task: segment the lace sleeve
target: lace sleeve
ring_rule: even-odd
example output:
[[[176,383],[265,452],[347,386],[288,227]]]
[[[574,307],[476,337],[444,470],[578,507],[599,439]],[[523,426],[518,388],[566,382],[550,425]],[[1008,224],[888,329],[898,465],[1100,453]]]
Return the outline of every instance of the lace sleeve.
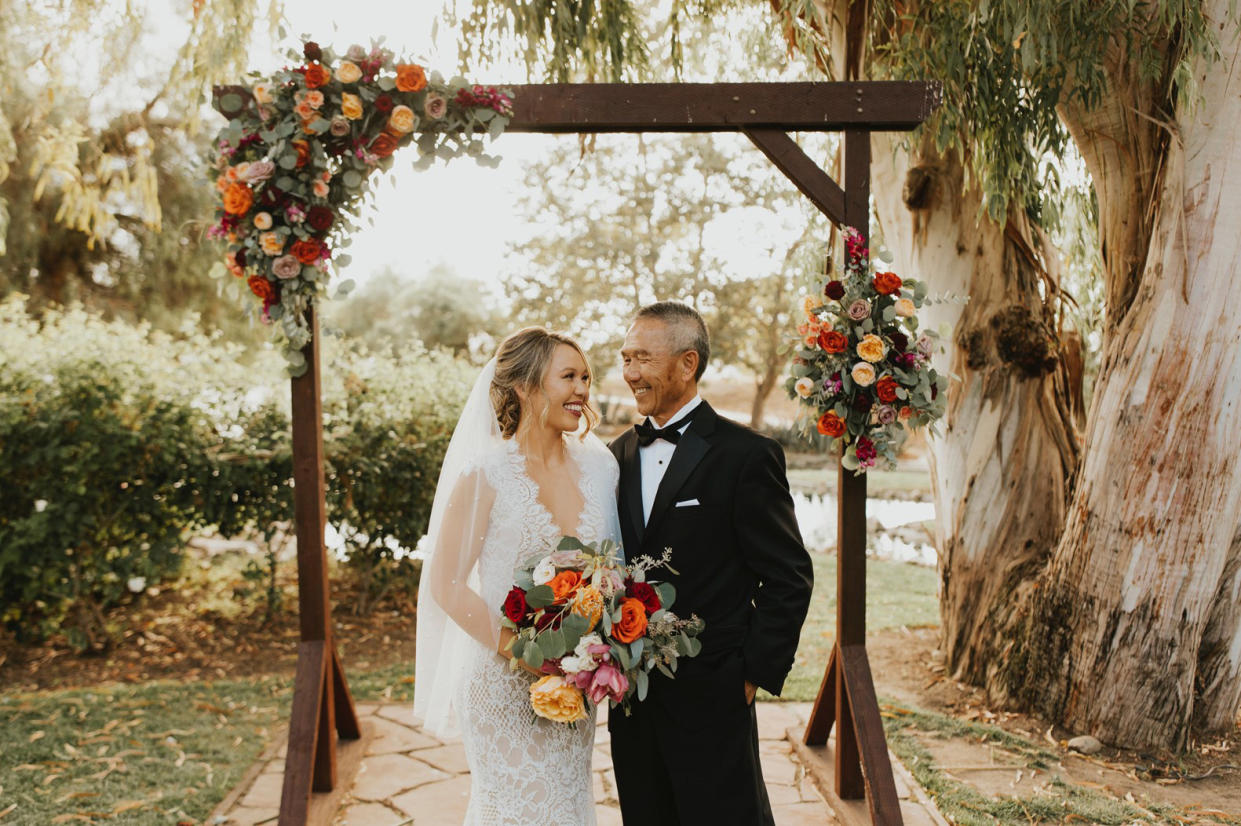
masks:
[[[478,592],[475,567],[484,544],[495,494],[483,471],[476,469],[461,476],[451,494],[431,553],[427,584],[432,599],[455,624],[483,646],[495,651],[501,638],[497,607],[488,605]]]

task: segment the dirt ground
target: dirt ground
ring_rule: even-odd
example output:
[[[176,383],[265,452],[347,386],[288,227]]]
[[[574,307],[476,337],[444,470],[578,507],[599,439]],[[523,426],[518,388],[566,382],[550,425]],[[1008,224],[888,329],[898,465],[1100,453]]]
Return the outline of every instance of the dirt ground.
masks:
[[[936,628],[886,630],[869,635],[867,647],[879,697],[963,720],[997,726],[1056,754],[1060,763],[1049,770],[1033,771],[1001,748],[966,737],[947,738],[920,732],[917,739],[935,756],[937,767],[990,796],[1032,794],[1051,781],[1057,773],[1070,781],[1140,805],[1147,801],[1180,807],[1200,815],[1217,812],[1241,819],[1241,727],[1230,738],[1194,744],[1186,754],[1148,754],[1108,748],[1090,757],[1068,750],[1066,741],[1080,733],[1066,731],[1029,716],[989,707],[981,690],[962,684],[948,676],[936,651]]]

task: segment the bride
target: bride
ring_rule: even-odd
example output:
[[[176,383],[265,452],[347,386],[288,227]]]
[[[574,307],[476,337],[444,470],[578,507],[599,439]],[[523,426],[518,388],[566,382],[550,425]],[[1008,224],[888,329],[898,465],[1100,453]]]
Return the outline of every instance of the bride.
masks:
[[[507,650],[513,634],[500,626],[502,600],[513,585],[514,567],[531,556],[554,549],[561,535],[575,535],[584,541],[621,540],[615,502],[618,468],[612,455],[590,431],[598,418],[589,405],[590,371],[581,346],[568,337],[532,326],[505,338],[475,385],[451,439],[437,487],[428,534],[430,553],[424,566],[418,604],[414,711],[428,732],[462,736],[473,782],[465,824],[562,824],[572,826],[595,823],[590,763],[595,729],[593,715],[572,727],[533,716],[528,691],[536,676],[529,671],[509,669]]]

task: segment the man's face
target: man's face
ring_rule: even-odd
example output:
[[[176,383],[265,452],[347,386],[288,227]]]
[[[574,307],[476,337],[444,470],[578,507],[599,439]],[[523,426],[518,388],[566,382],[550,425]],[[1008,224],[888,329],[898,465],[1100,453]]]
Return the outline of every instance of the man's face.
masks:
[[[651,417],[660,426],[666,424],[669,418],[693,398],[697,391],[694,374],[697,363],[697,352],[675,352],[672,347],[672,337],[667,325],[658,319],[639,318],[633,323],[626,336],[621,352],[624,378],[634,395],[639,415]]]

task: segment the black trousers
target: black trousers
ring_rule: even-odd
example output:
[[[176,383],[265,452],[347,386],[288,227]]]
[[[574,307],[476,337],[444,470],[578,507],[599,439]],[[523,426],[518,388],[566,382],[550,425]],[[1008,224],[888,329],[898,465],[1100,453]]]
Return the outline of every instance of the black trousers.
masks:
[[[634,705],[628,718],[619,707],[609,711],[612,756],[623,822],[629,826],[775,826],[762,775],[755,707],[746,703],[738,651],[714,673],[678,674],[675,683],[652,680],[652,697]]]

